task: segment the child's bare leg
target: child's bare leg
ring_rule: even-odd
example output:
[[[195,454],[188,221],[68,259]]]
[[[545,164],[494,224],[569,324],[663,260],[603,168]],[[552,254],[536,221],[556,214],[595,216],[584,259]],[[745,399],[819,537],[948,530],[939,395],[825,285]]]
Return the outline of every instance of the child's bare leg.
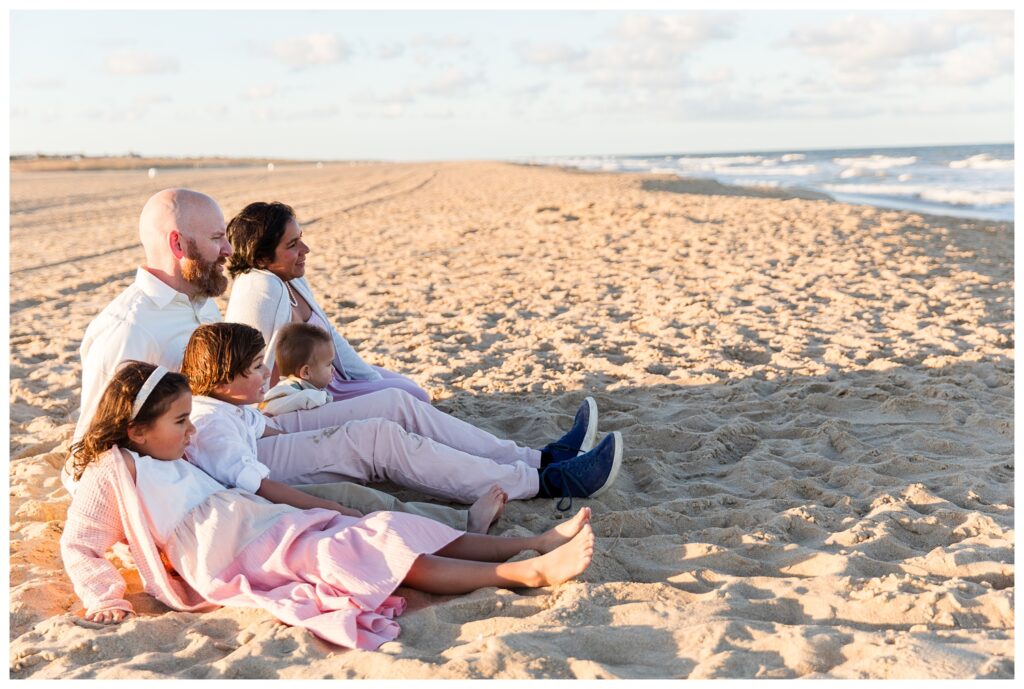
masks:
[[[515,587],[537,587],[558,584],[574,577],[584,571],[589,565],[593,557],[594,537],[590,524],[584,524],[578,534],[568,542],[546,554],[531,559],[507,563],[484,562],[456,559],[435,555],[422,555],[418,557],[404,579],[403,584],[429,593],[446,594],[459,594],[490,586]]]
[[[500,515],[507,500],[507,495],[499,486],[495,485],[469,507],[468,531],[472,533],[486,534],[490,526]]]
[[[488,562],[503,562],[524,550],[535,550],[542,553],[547,553],[569,541],[589,522],[591,513],[588,507],[582,509],[571,519],[539,536],[515,537],[490,536],[483,534],[468,533],[456,539],[437,552],[436,555],[449,558]]]

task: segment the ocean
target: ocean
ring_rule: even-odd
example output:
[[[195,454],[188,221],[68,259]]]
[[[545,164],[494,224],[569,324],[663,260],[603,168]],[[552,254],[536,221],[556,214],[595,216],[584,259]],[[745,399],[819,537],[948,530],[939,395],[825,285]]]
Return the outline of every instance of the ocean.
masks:
[[[1012,222],[1014,218],[1014,144],[1009,144],[970,145],[861,149],[805,150],[716,154],[680,154],[554,157],[532,158],[520,162],[571,167],[587,170],[673,174],[682,177],[709,178],[728,185],[807,189],[824,193],[839,201],[942,215]]]

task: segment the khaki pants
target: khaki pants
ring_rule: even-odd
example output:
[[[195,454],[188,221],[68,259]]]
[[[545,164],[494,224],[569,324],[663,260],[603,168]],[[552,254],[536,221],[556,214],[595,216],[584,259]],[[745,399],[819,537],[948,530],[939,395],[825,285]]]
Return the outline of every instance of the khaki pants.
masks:
[[[334,482],[311,485],[295,485],[294,488],[311,495],[340,503],[342,506],[357,510],[365,515],[377,511],[397,511],[425,517],[462,531],[467,531],[469,512],[442,505],[417,502],[403,502],[391,495],[368,487],[348,482]]]

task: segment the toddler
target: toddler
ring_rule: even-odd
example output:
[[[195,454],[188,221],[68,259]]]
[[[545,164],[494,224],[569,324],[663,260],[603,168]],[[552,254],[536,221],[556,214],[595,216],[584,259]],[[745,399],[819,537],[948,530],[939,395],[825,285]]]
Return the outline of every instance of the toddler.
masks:
[[[331,336],[321,328],[305,323],[292,322],[282,327],[276,335],[276,344],[274,355],[277,369],[281,377],[280,382],[268,391],[258,407],[265,415],[272,416],[304,409],[312,409],[333,401],[331,394],[326,389],[333,378],[334,347]]]

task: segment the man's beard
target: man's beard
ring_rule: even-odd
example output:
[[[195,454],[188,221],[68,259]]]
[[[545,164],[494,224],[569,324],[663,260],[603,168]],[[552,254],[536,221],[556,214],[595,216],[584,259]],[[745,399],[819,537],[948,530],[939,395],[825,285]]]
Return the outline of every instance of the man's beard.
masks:
[[[206,262],[199,253],[196,242],[192,239],[187,239],[185,255],[181,265],[182,275],[186,281],[196,289],[197,296],[216,297],[223,294],[227,288],[228,279],[218,267],[219,261]]]

